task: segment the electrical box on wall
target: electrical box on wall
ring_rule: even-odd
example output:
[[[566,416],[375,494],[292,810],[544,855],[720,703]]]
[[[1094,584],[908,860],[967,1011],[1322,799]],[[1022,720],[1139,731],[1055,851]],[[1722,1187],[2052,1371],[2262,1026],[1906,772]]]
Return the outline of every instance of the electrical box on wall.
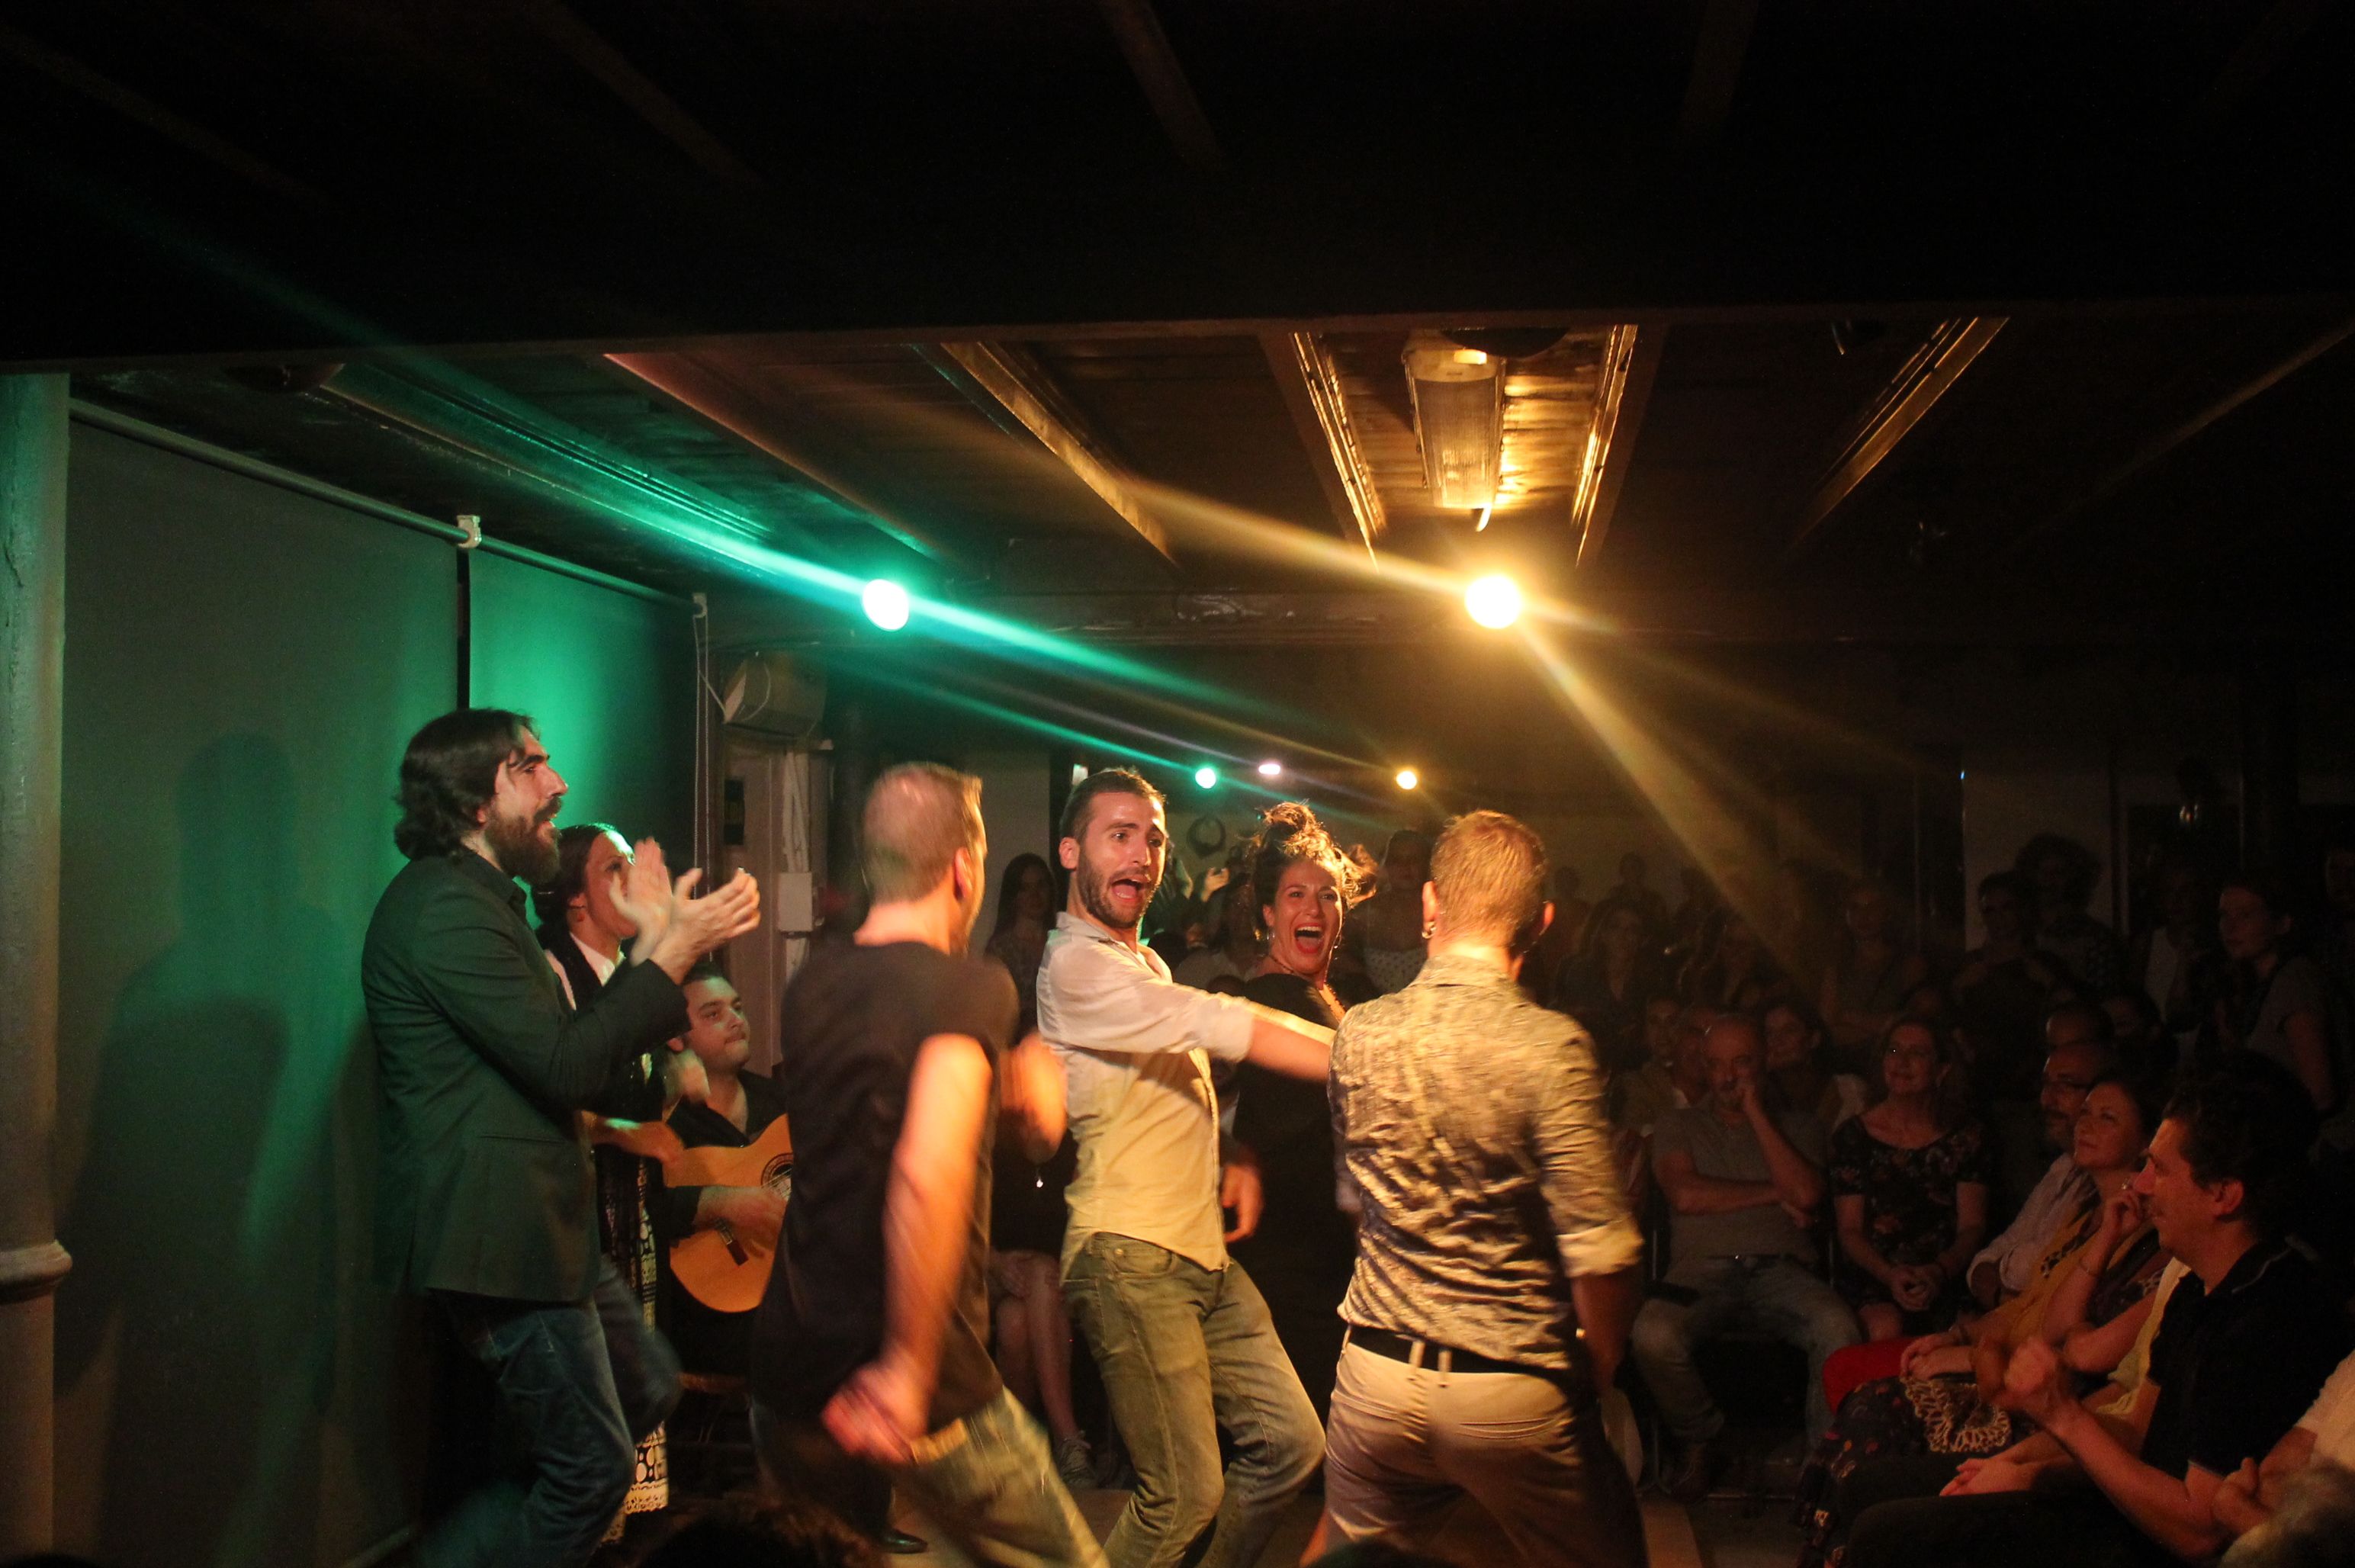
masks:
[[[775,929],[782,933],[799,935],[809,933],[815,930],[814,880],[812,873],[805,870],[787,870],[776,872],[772,906],[775,912]]]

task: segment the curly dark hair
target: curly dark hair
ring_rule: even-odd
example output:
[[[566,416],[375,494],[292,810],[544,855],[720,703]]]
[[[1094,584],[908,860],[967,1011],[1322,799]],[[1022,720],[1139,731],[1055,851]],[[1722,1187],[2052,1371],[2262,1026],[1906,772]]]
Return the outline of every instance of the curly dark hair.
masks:
[[[519,754],[527,736],[536,734],[538,727],[529,716],[508,709],[467,708],[446,713],[427,723],[410,740],[400,764],[396,802],[403,813],[393,832],[397,848],[409,860],[453,853],[478,826],[474,814],[494,797],[498,768]]]
[[[2186,1081],[2167,1104],[2165,1116],[2182,1127],[2182,1154],[2195,1179],[2205,1186],[2237,1180],[2243,1187],[2242,1218],[2261,1239],[2281,1235],[2304,1193],[2308,1168],[2307,1151],[2318,1130],[2318,1117],[2309,1095],[2289,1071],[2265,1058],[2239,1051],[2214,1071]]]
[[[1260,830],[1243,849],[1252,899],[1252,929],[1264,940],[1263,911],[1275,902],[1277,889],[1286,869],[1296,864],[1312,863],[1322,867],[1333,876],[1345,908],[1351,898],[1357,869],[1308,806],[1300,802],[1282,802],[1265,810]]]

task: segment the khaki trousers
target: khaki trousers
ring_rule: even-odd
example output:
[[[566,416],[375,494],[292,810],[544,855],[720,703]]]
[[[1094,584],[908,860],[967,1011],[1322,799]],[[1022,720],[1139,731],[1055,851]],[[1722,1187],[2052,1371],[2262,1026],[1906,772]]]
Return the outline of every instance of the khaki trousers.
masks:
[[[1645,1568],[1646,1556],[1639,1507],[1621,1461],[1609,1445],[1593,1396],[1541,1376],[1506,1372],[1459,1373],[1394,1360],[1350,1344],[1338,1361],[1327,1450],[1327,1509],[1343,1540],[1384,1539],[1411,1547],[1427,1547],[1459,1499],[1468,1496],[1487,1509],[1530,1568]]]

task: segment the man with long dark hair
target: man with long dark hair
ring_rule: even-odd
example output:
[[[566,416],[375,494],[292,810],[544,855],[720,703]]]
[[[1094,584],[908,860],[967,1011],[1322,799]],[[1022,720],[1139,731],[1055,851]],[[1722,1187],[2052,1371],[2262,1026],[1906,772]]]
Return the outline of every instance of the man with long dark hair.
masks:
[[[659,1046],[686,1025],[680,984],[697,960],[757,923],[758,890],[744,875],[704,900],[689,899],[698,872],[671,881],[658,845],[645,841],[618,899],[638,936],[611,984],[580,1010],[570,1009],[524,913],[522,881],[545,882],[559,869],[554,822],[566,789],[528,717],[502,709],[464,709],[432,720],[410,740],[400,767],[397,845],[410,861],[381,896],[363,948],[362,986],[378,1050],[384,1113],[384,1239],[402,1285],[431,1296],[465,1348],[491,1371],[530,1462],[529,1486],[479,1491],[419,1544],[421,1564],[570,1564],[584,1562],[620,1506],[633,1478],[635,1439],[659,1424],[677,1394],[677,1360],[644,1321],[597,1247],[593,1179],[577,1114],[608,1084],[619,1061]]]

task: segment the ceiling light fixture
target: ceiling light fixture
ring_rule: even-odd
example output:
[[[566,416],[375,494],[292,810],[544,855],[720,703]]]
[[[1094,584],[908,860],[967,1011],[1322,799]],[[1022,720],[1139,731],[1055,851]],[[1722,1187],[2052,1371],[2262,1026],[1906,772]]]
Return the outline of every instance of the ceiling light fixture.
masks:
[[[1502,465],[1503,360],[1480,350],[1457,347],[1433,332],[1411,334],[1404,355],[1427,485],[1433,504],[1443,508],[1470,510],[1492,507],[1497,496]]]
[[[1197,769],[1194,774],[1194,781],[1199,788],[1206,790],[1215,788],[1219,782],[1219,775],[1214,767],[1205,765]]]
[[[1281,776],[1283,772],[1281,763],[1273,760],[1267,760],[1258,764],[1257,771],[1262,777],[1273,780]]]
[[[1518,620],[1522,609],[1522,595],[1511,579],[1502,574],[1488,574],[1476,580],[1467,586],[1465,601],[1467,613],[1477,624],[1495,629],[1508,627]]]
[[[1400,769],[1396,775],[1396,783],[1399,788],[1410,791],[1418,787],[1420,781],[1418,773],[1412,767]]]

